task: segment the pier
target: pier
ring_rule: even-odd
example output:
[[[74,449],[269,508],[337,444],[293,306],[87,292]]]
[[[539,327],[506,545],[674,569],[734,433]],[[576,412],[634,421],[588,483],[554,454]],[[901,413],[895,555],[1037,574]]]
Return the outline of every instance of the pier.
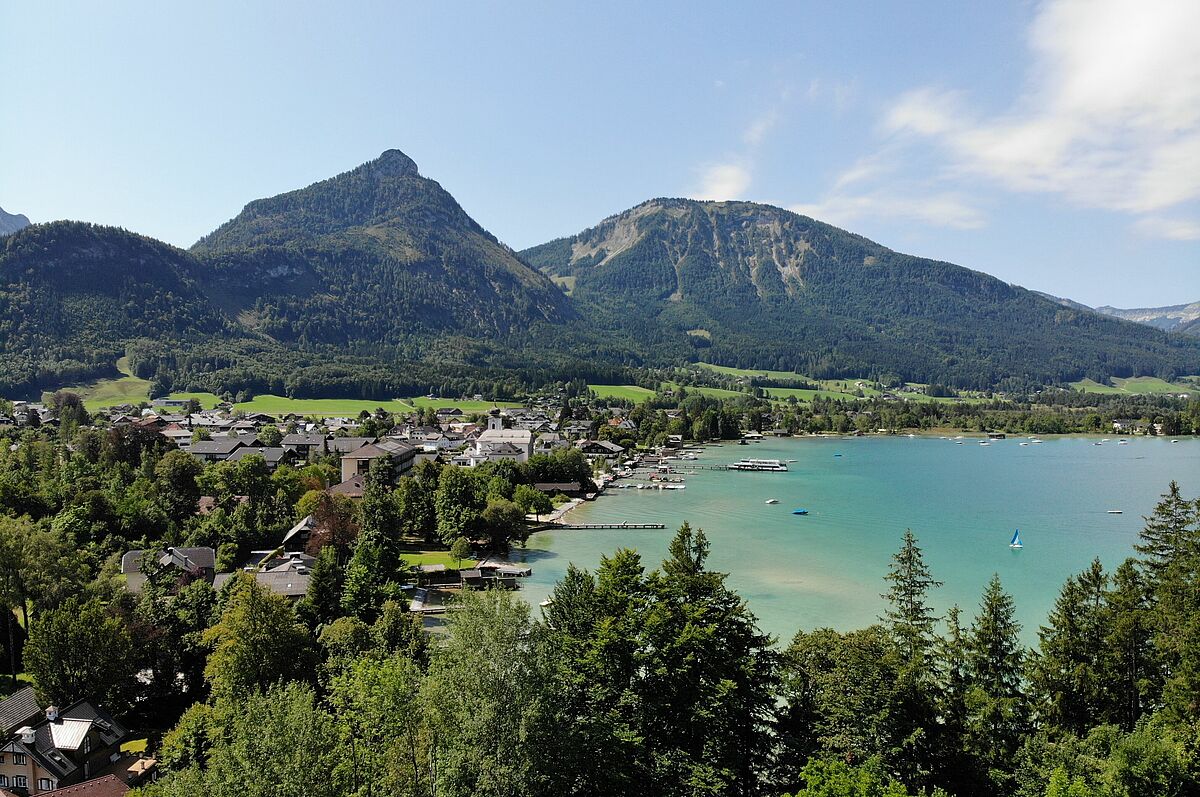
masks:
[[[657,523],[586,523],[584,524],[556,524],[549,527],[554,529],[571,530],[604,529],[666,529],[665,524]]]

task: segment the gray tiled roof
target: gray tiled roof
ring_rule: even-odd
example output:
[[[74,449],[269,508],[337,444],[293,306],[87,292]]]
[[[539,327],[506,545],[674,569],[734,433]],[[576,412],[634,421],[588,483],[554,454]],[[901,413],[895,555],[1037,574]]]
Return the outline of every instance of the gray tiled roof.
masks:
[[[37,702],[33,686],[25,686],[15,692],[7,698],[0,702],[0,729],[4,734],[8,734],[21,726],[29,724],[31,720],[41,713],[42,709]]]

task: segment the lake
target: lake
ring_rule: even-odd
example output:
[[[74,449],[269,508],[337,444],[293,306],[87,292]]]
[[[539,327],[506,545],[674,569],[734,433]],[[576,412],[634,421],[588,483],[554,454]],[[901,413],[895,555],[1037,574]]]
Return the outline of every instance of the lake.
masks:
[[[594,570],[602,555],[621,547],[637,548],[648,567],[657,567],[676,528],[685,520],[704,529],[711,543],[710,567],[729,574],[728,583],[745,598],[764,630],[786,643],[797,630],[827,626],[846,631],[873,623],[883,610],[884,575],[907,527],[915,532],[933,576],[945,584],[932,595],[939,612],[957,602],[969,622],[987,580],[996,572],[1015,600],[1025,642],[1032,644],[1066,577],[1084,569],[1097,556],[1110,571],[1131,553],[1143,520],[1174,478],[1188,497],[1200,495],[1200,440],[1143,438],[1094,445],[1098,438],[1061,438],[1024,446],[1012,438],[981,447],[977,438],[957,442],[932,438],[875,437],[852,439],[786,438],[707,448],[696,464],[724,464],[746,457],[794,460],[786,473],[702,471],[686,476],[686,490],[612,490],[568,514],[567,523],[665,523],[666,530],[563,530],[532,535],[526,551],[512,554],[533,566],[533,576],[522,580],[522,595],[536,608],[566,571],[568,563]],[[1014,529],[1020,528],[1025,549],[1012,551],[1008,544]],[[807,517],[791,514],[797,506],[809,509]],[[681,471],[689,463],[672,462]]]

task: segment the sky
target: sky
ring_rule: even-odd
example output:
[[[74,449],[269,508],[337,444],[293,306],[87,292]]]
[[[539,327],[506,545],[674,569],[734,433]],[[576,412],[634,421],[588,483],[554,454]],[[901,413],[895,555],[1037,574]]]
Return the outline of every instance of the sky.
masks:
[[[0,3],[0,208],[41,221],[67,218],[116,225],[187,247],[250,202],[332,176],[397,147],[445,187],[480,224],[517,249],[577,232],[648,198],[667,196],[752,200],[786,207],[869,237],[898,251],[952,262],[1091,305],[1158,306],[1200,300],[1200,2],[1181,0],[834,2],[337,2],[81,2]]]

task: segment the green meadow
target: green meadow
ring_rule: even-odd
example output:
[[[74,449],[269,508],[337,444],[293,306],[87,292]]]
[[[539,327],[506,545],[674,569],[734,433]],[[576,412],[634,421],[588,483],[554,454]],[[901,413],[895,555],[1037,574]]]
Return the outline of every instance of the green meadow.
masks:
[[[1200,391],[1195,384],[1179,382],[1173,383],[1154,377],[1114,378],[1110,380],[1111,384],[1102,384],[1090,379],[1085,379],[1071,383],[1071,387],[1086,392],[1109,394],[1128,394],[1133,395],[1156,394],[1173,394],[1190,393],[1196,396]]]

